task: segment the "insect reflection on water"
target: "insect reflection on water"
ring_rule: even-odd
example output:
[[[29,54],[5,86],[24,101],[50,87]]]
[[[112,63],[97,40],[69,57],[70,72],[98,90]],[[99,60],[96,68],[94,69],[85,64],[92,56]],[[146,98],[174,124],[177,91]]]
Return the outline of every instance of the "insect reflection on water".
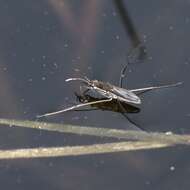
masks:
[[[127,65],[122,69],[121,73],[119,85],[120,87],[113,85],[109,83],[96,80],[89,80],[87,77],[83,78],[70,78],[66,79],[66,82],[73,81],[79,81],[84,85],[80,86],[81,91],[80,94],[74,93],[81,104],[75,105],[65,109],[54,112],[48,113],[42,115],[38,115],[37,118],[44,117],[54,115],[73,110],[77,110],[77,109],[82,107],[89,106],[95,107],[99,109],[108,110],[122,113],[128,120],[139,128],[144,130],[143,128],[137,125],[132,121],[128,117],[125,113],[137,113],[141,110],[135,106],[141,104],[141,100],[139,96],[144,93],[153,90],[172,87],[182,84],[181,82],[180,82],[173,84],[168,85],[156,86],[142,88],[129,90],[122,88],[122,84],[125,73],[127,66]],[[100,97],[95,97],[92,95],[90,95],[94,93],[102,97],[98,98]]]

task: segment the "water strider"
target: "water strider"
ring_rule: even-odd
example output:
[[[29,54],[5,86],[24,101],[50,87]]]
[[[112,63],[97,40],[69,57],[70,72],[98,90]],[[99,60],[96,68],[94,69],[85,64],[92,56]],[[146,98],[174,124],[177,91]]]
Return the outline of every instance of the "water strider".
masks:
[[[91,111],[100,109],[104,111],[110,111],[117,112],[122,114],[129,113],[138,113],[140,112],[140,108],[136,107],[133,105],[127,104],[123,102],[120,102],[120,105],[117,100],[113,100],[110,102],[104,102],[96,104],[92,104],[91,107],[93,108],[88,108],[80,110],[81,109],[74,110],[77,111]],[[77,97],[78,102],[83,103],[92,102],[100,100],[104,100],[103,99],[102,97],[96,97],[90,94],[81,94],[75,93],[76,99]]]
[[[141,94],[152,90],[164,88],[174,87],[179,85],[183,83],[181,82],[180,82],[173,84],[158,86],[154,86],[136,89],[132,89],[130,90],[122,88],[122,83],[125,76],[125,72],[127,67],[127,65],[122,69],[121,73],[119,85],[120,87],[110,84],[111,83],[95,80],[91,80],[86,77],[84,78],[70,78],[66,79],[66,82],[73,81],[79,81],[82,83],[85,90],[81,91],[81,95],[77,94],[75,94],[78,99],[81,103],[82,104],[75,105],[58,111],[47,113],[42,115],[38,115],[37,118],[50,116],[73,110],[77,110],[79,108],[86,106],[91,106],[96,107],[101,109],[114,111],[122,113],[131,123],[135,124],[138,128],[142,129],[141,127],[137,126],[134,122],[130,120],[127,115],[124,115],[125,112],[135,113],[139,112],[140,109],[136,107],[137,105],[141,104],[141,100],[139,96]],[[94,93],[95,93],[101,96],[101,98],[97,98],[92,96],[93,95],[88,94],[89,92]]]

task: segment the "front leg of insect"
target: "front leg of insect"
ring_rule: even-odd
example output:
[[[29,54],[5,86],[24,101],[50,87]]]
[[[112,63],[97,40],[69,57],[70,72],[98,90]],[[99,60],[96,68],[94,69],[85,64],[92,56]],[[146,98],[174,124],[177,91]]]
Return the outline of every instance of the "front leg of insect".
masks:
[[[42,115],[38,115],[37,118],[45,117],[55,115],[69,111],[70,111],[86,106],[102,103],[108,102],[112,101],[113,97],[110,95],[104,90],[98,88],[96,89],[96,88],[92,82],[86,79],[78,78],[70,78],[65,81],[71,81],[76,80],[83,81],[81,82],[85,83],[87,90],[94,90],[95,88],[98,92],[99,93],[103,95],[107,99],[103,99],[91,102],[87,102],[73,106],[72,106],[68,108],[53,112],[47,113]],[[82,92],[84,93],[86,92]],[[82,94],[84,95],[86,94]]]
[[[84,103],[73,106],[72,106],[68,108],[53,112],[48,113],[41,115],[37,115],[36,117],[38,118],[50,116],[55,115],[69,111],[70,111],[83,107],[91,105],[96,104],[107,102],[113,101],[112,100],[112,98],[107,99],[99,100],[97,101]]]

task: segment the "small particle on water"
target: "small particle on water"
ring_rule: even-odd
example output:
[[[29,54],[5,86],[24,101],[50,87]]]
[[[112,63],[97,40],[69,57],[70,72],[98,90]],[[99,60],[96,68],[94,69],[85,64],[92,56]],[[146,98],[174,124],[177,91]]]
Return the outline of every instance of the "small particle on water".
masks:
[[[117,40],[121,39],[120,38],[119,34],[118,36],[117,34],[115,38],[117,39],[115,40]]]
[[[147,39],[147,35],[144,34],[143,37],[144,41],[145,40]]]
[[[87,120],[88,118],[88,116],[84,116],[84,119]]]
[[[67,48],[68,48],[68,44],[64,44],[64,47]]]
[[[55,67],[57,70],[58,66],[56,62],[53,62],[54,67]]]
[[[147,53],[147,49],[145,48],[143,48],[143,53],[147,54],[145,53]]]
[[[42,76],[42,80],[45,81],[46,79],[45,75],[43,78]]]
[[[42,63],[43,68],[47,67],[46,66],[45,62],[43,65]]]
[[[188,17],[186,17],[185,20],[186,23],[189,23],[190,22],[190,18]]]
[[[32,82],[33,80],[34,79],[30,78],[29,77],[28,82]]]
[[[89,65],[87,69],[89,70],[92,70],[92,67],[90,66]]]
[[[78,116],[74,116],[76,117],[72,117],[72,120],[79,120],[81,118]]]
[[[173,26],[169,26],[169,30],[171,31],[175,28]]]
[[[35,58],[33,58],[32,57],[31,62],[35,62]]]
[[[46,9],[43,13],[46,17],[49,13]]]
[[[104,54],[106,52],[103,50],[101,50],[101,54]]]
[[[102,16],[105,17],[107,16],[106,13],[103,13]]]
[[[100,160],[100,164],[105,164],[105,161],[104,160]]]
[[[48,166],[51,167],[53,167],[53,162],[49,162]]]
[[[28,23],[24,26],[26,26],[26,28],[30,28],[32,26]]]
[[[46,57],[44,54],[42,57],[43,60],[47,58]]]
[[[80,69],[76,68],[73,70],[76,72],[80,72]]]
[[[16,179],[16,183],[19,184],[23,183],[22,182],[22,180],[21,176],[18,176]]]
[[[19,26],[16,28],[16,32],[19,33],[21,32],[21,30]]]
[[[147,40],[147,35],[143,35],[143,41],[146,42]]]
[[[153,78],[156,79],[157,78],[157,74],[155,74],[157,73],[153,74]]]
[[[67,101],[69,100],[69,97],[66,97],[64,98],[66,102]]]
[[[12,56],[15,57],[18,55],[16,53],[12,53]]]
[[[112,13],[113,16],[117,16],[117,14],[114,10]]]
[[[175,166],[171,166],[170,169],[172,171],[174,171],[175,170]]]
[[[146,185],[150,185],[151,184],[150,181],[146,181],[145,183]]]

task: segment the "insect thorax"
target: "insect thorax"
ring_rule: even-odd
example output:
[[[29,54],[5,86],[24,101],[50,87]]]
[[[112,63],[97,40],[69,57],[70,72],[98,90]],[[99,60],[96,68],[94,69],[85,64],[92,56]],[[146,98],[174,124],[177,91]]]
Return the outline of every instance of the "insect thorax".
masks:
[[[109,91],[113,88],[111,84],[104,82],[96,80],[93,80],[92,82],[94,86],[95,86],[103,90],[108,91]]]

